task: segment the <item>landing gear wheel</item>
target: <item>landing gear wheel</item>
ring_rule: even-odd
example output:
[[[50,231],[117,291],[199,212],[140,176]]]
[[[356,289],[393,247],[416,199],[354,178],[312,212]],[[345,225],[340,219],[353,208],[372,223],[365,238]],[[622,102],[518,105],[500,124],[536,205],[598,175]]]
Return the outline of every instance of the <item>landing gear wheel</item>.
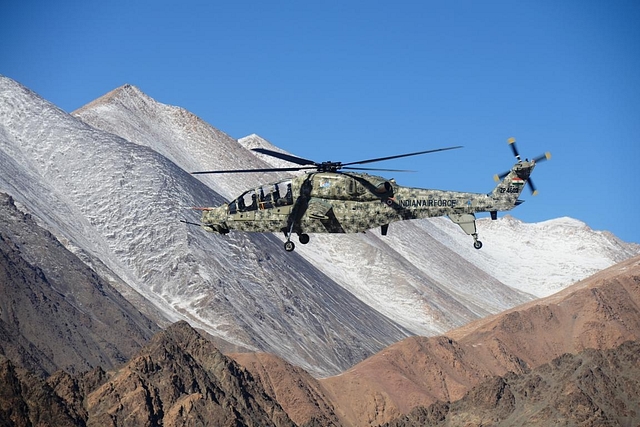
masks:
[[[294,250],[295,248],[295,244],[291,241],[286,241],[284,245],[285,250],[288,252],[290,252]]]
[[[310,238],[308,234],[301,234],[297,237],[299,237],[299,241],[301,244],[305,244],[309,243],[310,239]]]
[[[476,240],[473,245],[474,245],[474,248],[479,250],[480,249],[481,249],[483,245],[481,241],[477,240]]]

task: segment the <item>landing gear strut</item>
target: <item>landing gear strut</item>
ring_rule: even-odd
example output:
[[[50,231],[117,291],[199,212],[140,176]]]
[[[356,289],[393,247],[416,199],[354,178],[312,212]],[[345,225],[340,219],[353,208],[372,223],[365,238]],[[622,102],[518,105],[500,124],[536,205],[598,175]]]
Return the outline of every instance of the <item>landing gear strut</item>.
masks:
[[[472,236],[474,240],[473,245],[475,249],[481,249],[483,245],[481,241],[478,240],[478,236],[476,231],[475,218],[475,214],[452,214],[448,216],[452,221],[460,226],[465,233]]]

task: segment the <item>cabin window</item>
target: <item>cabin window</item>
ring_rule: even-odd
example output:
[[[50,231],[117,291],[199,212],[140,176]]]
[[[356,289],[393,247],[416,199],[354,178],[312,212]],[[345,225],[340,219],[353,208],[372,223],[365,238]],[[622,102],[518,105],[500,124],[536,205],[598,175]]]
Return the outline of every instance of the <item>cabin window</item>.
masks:
[[[347,190],[350,195],[356,195],[358,192],[358,187],[357,183],[354,179],[350,178],[347,182]]]
[[[265,185],[248,191],[244,193],[236,199],[228,204],[230,213],[242,212],[260,209],[269,209],[278,206],[284,206],[293,204],[292,182],[291,179],[277,183]]]
[[[277,184],[279,197],[276,200],[276,204],[279,206],[284,206],[293,204],[292,180],[287,180]]]

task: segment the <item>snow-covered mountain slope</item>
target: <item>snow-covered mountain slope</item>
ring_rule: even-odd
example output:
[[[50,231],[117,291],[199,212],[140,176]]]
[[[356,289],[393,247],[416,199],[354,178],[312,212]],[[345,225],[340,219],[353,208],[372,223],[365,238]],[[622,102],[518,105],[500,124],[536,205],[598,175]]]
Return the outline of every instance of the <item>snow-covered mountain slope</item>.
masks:
[[[360,301],[298,255],[283,253],[280,241],[270,235],[249,236],[240,234],[214,239],[197,228],[179,222],[185,206],[221,203],[223,198],[167,158],[146,146],[130,142],[113,134],[98,130],[67,114],[11,79],[0,76],[0,189],[10,194],[28,211],[38,218],[64,243],[101,261],[109,271],[149,300],[171,320],[184,319],[214,335],[245,347],[276,353],[320,376],[338,372],[408,334],[399,325]]]
[[[163,155],[188,172],[208,170],[223,170],[241,167],[270,167],[265,163],[261,163],[252,152],[243,149],[239,142],[223,132],[205,123],[198,117],[182,108],[163,104],[154,100],[134,86],[124,85],[71,113],[96,128],[119,136],[127,140],[150,148]],[[279,177],[273,174],[251,174],[240,177],[230,174],[200,175],[198,178],[218,193],[229,199],[246,190],[247,184],[254,185]]]
[[[497,312],[529,300],[530,296],[506,286],[460,258],[457,254],[432,239],[419,229],[413,228],[419,234],[412,236],[406,231],[405,236],[425,247],[421,250],[407,252],[414,258],[410,261],[372,233],[356,236],[314,236],[312,244],[296,251],[359,299],[416,334],[429,335],[440,333],[484,315]],[[73,113],[93,126],[100,127],[127,139],[150,147],[164,153],[172,153],[176,147],[198,147],[194,153],[171,154],[173,160],[183,168],[208,169],[260,168],[271,165],[278,167],[292,166],[284,161],[249,151],[252,147],[279,149],[255,134],[237,141],[220,137],[220,132],[176,107],[165,106],[152,100],[132,86],[124,86]],[[236,188],[236,194],[258,184],[278,180],[277,174],[225,174],[209,176],[204,182],[224,187],[233,182],[233,186],[222,190],[229,195]],[[455,281],[437,281],[448,271],[455,271]],[[221,239],[216,235],[202,235],[203,239]],[[128,126],[130,122],[145,123],[139,126]],[[223,150],[227,156],[221,159],[218,153]],[[187,134],[187,123],[193,123]],[[175,128],[166,129],[168,122]],[[456,268],[461,262],[466,268]]]
[[[640,253],[640,245],[622,241],[609,232],[593,230],[581,221],[566,217],[535,223],[525,223],[508,214],[496,221],[485,218],[478,221],[477,227],[484,245],[481,251],[477,251],[468,244],[468,236],[458,232],[458,226],[444,218],[435,218],[427,222],[421,222],[417,225],[428,229],[429,233],[474,265],[511,287],[542,297],[550,295],[601,270],[623,261]]]

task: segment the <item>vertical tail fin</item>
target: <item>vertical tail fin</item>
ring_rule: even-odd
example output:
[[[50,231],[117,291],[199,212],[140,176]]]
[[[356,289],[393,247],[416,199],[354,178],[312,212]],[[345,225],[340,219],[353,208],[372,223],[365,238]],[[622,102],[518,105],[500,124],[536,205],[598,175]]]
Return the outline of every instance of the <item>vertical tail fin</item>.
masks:
[[[497,175],[493,178],[499,182],[491,193],[491,197],[495,200],[495,205],[499,211],[509,210],[523,202],[518,199],[526,184],[532,171],[535,166],[535,162],[518,162],[502,179]]]

